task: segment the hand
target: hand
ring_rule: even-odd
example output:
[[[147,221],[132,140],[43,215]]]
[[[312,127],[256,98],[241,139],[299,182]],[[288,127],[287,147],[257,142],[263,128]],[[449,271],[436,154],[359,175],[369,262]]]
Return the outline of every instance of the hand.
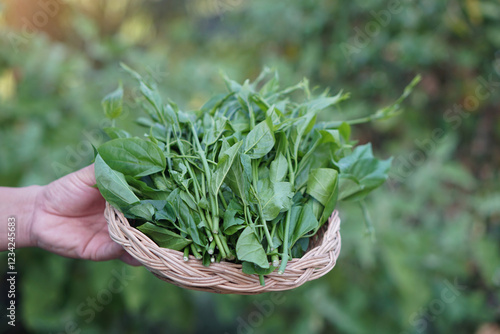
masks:
[[[104,217],[105,202],[98,189],[93,187],[95,185],[94,164],[77,171],[36,190],[34,210],[30,231],[31,243],[38,247],[63,256],[98,261],[108,260],[118,258],[131,265],[140,265],[140,263],[127,253],[122,247],[111,239],[109,235],[106,221]]]

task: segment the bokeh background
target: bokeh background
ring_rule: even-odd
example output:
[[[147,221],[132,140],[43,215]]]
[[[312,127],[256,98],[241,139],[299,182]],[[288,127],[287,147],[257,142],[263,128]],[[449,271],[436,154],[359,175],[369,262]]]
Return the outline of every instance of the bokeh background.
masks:
[[[3,314],[0,332],[29,333],[449,333],[500,334],[500,196],[498,172],[500,158],[500,2],[495,0],[438,1],[224,0],[149,1],[141,0],[4,0],[0,2],[0,185],[9,186],[45,184],[92,162],[92,147],[106,139],[100,129],[107,124],[99,102],[122,81],[126,89],[126,113],[119,121],[119,126],[130,127],[138,112],[133,102],[138,93],[119,65],[120,60],[157,81],[164,95],[188,110],[200,107],[209,96],[224,89],[219,70],[238,80],[255,77],[265,65],[279,69],[283,85],[292,84],[307,76],[313,85],[351,92],[350,100],[322,115],[323,119],[334,120],[367,115],[394,101],[415,75],[421,73],[423,80],[404,104],[405,113],[390,120],[354,127],[354,136],[361,143],[372,141],[377,157],[395,157],[390,180],[367,199],[376,234],[376,243],[367,237],[361,213],[357,205],[341,205],[343,248],[336,267],[326,276],[290,292],[252,296],[223,296],[184,290],[158,280],[143,268],[131,268],[118,261],[97,263],[63,258],[37,249],[24,249],[17,252],[19,310],[15,329],[9,328]],[[7,256],[0,254],[3,292]],[[0,306],[4,311],[6,296],[2,295]]]

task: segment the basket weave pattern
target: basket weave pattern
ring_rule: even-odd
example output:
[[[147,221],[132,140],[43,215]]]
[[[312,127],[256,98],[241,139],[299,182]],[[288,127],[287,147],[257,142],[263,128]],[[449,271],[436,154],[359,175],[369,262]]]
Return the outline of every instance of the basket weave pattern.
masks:
[[[285,272],[280,275],[276,270],[272,273],[265,276],[265,286],[260,285],[258,276],[244,274],[241,269],[241,265],[229,262],[212,263],[209,267],[203,266],[201,261],[190,255],[187,263],[183,259],[183,252],[160,247],[139,230],[131,226],[123,214],[106,202],[105,216],[111,238],[123,246],[125,250],[135,258],[160,279],[184,288],[217,293],[252,294],[257,294],[270,291],[279,291],[292,289],[301,285],[308,281],[316,279],[328,273],[335,265],[341,248],[340,223],[338,212],[334,211],[328,221],[311,240],[309,249],[302,258],[293,259],[288,262]]]

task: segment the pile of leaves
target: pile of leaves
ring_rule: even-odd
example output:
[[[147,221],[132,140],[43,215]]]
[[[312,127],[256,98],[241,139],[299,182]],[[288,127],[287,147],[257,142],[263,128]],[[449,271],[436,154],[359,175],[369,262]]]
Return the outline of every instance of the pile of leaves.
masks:
[[[279,273],[283,273],[290,258],[301,257],[308,248],[309,241],[327,221],[339,200],[360,200],[386,180],[391,161],[374,159],[370,144],[354,147],[355,142],[350,140],[350,124],[390,117],[398,112],[400,103],[409,93],[418,80],[414,80],[396,103],[366,118],[343,122],[317,123],[318,113],[346,99],[348,95],[341,92],[334,96],[324,93],[313,98],[306,79],[294,86],[280,90],[277,72],[266,70],[253,82],[245,81],[242,85],[224,76],[228,92],[215,96],[199,109],[191,112],[181,111],[175,103],[163,100],[154,84],[148,82],[130,68],[122,65],[138,82],[143,98],[140,104],[148,117],[138,119],[138,123],[148,129],[143,138],[133,137],[125,130],[115,127],[104,128],[111,140],[98,147],[95,159],[96,184],[104,198],[123,213],[140,230],[162,247],[183,251],[185,261],[192,255],[207,265],[224,260],[242,263],[244,273],[262,275],[272,272],[279,266]],[[115,120],[122,112],[123,91],[121,87],[105,97],[102,103],[107,116]]]

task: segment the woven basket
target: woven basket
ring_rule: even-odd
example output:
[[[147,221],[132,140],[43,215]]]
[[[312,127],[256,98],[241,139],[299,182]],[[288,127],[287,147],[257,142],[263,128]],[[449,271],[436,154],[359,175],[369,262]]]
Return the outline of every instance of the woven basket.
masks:
[[[158,278],[181,287],[195,290],[226,294],[230,293],[250,295],[271,291],[279,291],[293,289],[311,280],[319,278],[329,272],[335,265],[341,248],[340,223],[338,212],[334,211],[328,221],[311,240],[309,249],[302,258],[293,259],[288,262],[285,272],[280,275],[276,270],[272,273],[265,276],[265,286],[260,285],[258,275],[248,275],[243,273],[241,269],[242,265],[228,262],[213,263],[208,267],[203,266],[201,261],[190,255],[187,262],[183,260],[183,252],[160,247],[138,229],[131,227],[124,215],[108,203],[106,203],[105,216],[111,238],[123,246],[125,250],[141,263]]]

